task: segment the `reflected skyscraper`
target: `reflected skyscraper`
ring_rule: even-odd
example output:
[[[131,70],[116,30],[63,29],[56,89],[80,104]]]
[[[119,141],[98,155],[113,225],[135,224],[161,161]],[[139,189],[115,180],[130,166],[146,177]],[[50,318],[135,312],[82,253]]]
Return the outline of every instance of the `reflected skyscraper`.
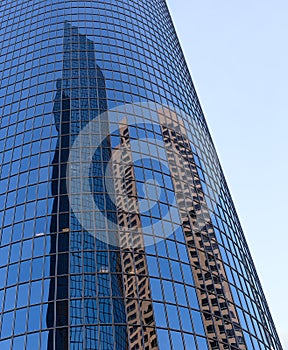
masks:
[[[69,201],[67,189],[68,185],[66,177],[70,146],[82,127],[102,113],[107,112],[107,103],[105,79],[100,69],[96,64],[94,43],[85,36],[80,34],[77,28],[65,22],[64,33],[63,77],[57,81],[57,91],[55,99],[53,112],[55,117],[55,123],[58,133],[58,141],[53,161],[52,194],[54,198],[51,228],[51,279],[49,295],[50,301],[47,314],[47,324],[50,329],[49,334],[48,349],[93,349],[103,343],[108,348],[115,347],[120,350],[126,348],[126,328],[112,325],[112,316],[117,324],[125,324],[123,293],[120,277],[115,273],[121,270],[119,266],[119,253],[96,239],[83,229],[69,208]],[[101,149],[102,153],[100,157],[101,161],[97,160],[97,152],[93,162],[92,175],[98,175],[98,179],[93,176],[94,186],[100,186],[101,198],[105,195],[105,190],[102,185],[102,163],[109,160],[109,145],[107,140]],[[77,327],[70,327],[70,340],[68,336],[68,325],[75,325],[79,322],[85,325],[84,329]],[[109,215],[113,217],[113,207],[109,206],[111,211]],[[74,251],[71,257],[66,253],[70,250]],[[72,299],[69,307],[68,295]],[[103,131],[100,124],[99,132]],[[99,200],[95,195],[95,201]],[[102,205],[100,209],[105,210]],[[116,213],[114,208],[114,217]]]
[[[89,350],[206,350],[210,349],[278,350],[282,348],[210,136],[201,108],[164,0],[71,1],[3,0],[0,9],[2,50],[1,54],[0,189],[0,313],[0,349],[7,350]]]

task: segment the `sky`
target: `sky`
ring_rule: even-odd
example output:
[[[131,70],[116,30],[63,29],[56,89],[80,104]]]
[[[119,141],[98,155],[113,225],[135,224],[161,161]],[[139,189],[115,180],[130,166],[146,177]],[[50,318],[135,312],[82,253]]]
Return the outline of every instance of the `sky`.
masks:
[[[182,47],[223,168],[242,225],[279,335],[284,349],[288,350],[288,275],[287,270],[288,240],[287,209],[288,185],[287,181],[288,165],[286,153],[288,149],[288,48],[287,44],[288,24],[288,0],[242,0],[237,2],[229,0],[167,0]]]

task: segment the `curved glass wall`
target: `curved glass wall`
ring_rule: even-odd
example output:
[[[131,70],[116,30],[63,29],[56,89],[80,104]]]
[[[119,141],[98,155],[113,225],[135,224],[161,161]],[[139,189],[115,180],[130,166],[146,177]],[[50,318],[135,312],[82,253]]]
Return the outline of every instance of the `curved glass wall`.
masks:
[[[189,73],[164,0],[118,0],[72,1],[2,0],[0,10],[2,47],[0,65],[1,84],[0,167],[0,224],[1,228],[0,257],[0,348],[4,350],[112,349],[117,350],[217,349],[270,350],[282,349],[230,195]]]

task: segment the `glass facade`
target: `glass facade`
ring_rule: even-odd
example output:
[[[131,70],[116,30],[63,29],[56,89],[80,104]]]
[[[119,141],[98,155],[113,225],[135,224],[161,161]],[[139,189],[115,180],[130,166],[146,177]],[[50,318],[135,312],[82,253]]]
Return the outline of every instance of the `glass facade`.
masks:
[[[164,0],[96,0],[84,1],[52,0],[2,0],[0,12],[1,25],[0,96],[0,344],[0,350],[101,350],[194,350],[228,349],[255,350],[282,350],[281,345],[211,139],[201,108]]]

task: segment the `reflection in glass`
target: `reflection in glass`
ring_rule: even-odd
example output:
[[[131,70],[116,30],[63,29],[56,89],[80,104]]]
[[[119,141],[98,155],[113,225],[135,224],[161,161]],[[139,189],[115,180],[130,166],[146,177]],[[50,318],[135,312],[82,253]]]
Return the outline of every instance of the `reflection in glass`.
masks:
[[[282,349],[228,190],[205,120],[164,0],[114,1],[19,1],[1,1],[1,20],[0,169],[0,349],[19,350],[89,350],[165,350]],[[94,151],[86,177],[81,166],[76,175],[80,187],[87,182],[87,189],[97,208],[94,212],[85,200],[76,211],[67,194],[67,170],[75,140],[95,120],[95,128],[88,139],[89,147],[101,139]],[[80,162],[88,147],[80,145]]]
[[[87,348],[97,348],[99,342],[111,347],[116,341],[117,349],[124,349],[126,329],[122,327],[114,327],[116,323],[125,324],[125,314],[121,291],[121,283],[117,274],[119,259],[119,252],[108,252],[109,247],[96,239],[82,228],[74,215],[70,211],[67,193],[66,172],[71,143],[81,129],[87,123],[98,116],[99,111],[103,113],[107,109],[105,89],[105,82],[102,72],[96,64],[94,43],[84,35],[79,34],[78,29],[66,23],[64,33],[64,51],[63,74],[62,79],[57,81],[57,92],[55,99],[53,112],[58,133],[58,142],[53,161],[53,171],[52,192],[54,196],[52,221],[51,222],[50,275],[57,277],[51,279],[49,289],[49,303],[47,315],[47,327],[62,327],[49,330],[48,349],[68,349],[68,340],[70,336],[71,349],[82,347],[86,344]],[[97,163],[97,157],[93,164],[93,173],[97,174],[102,168],[102,163],[106,158]],[[71,328],[69,337],[68,330],[69,323],[74,324],[81,324],[85,327],[80,332],[80,328]],[[79,299],[68,301],[68,295]],[[73,274],[68,278],[69,265]],[[101,193],[105,192],[105,188],[100,188]],[[70,248],[74,254],[68,255]],[[95,254],[98,249],[105,249],[102,251]],[[101,294],[106,298],[98,298]],[[67,286],[70,285],[70,293]]]

